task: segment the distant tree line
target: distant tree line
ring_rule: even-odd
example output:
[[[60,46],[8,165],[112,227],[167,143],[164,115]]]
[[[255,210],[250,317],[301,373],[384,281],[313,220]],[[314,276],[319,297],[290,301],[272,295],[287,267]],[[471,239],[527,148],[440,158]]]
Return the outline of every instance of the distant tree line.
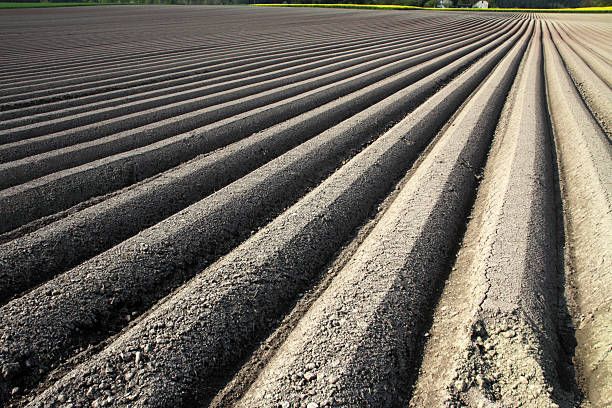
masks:
[[[217,5],[224,4],[253,4],[298,3],[321,4],[329,3],[344,4],[369,4],[382,5],[380,4],[425,7],[436,7],[440,2],[440,0],[3,0],[10,2],[31,2],[35,3],[42,2],[80,2],[78,3],[88,2],[147,4]],[[612,0],[488,0],[489,7],[512,8],[563,8],[612,6]],[[453,7],[462,6],[469,6],[477,2],[477,0],[450,0]]]

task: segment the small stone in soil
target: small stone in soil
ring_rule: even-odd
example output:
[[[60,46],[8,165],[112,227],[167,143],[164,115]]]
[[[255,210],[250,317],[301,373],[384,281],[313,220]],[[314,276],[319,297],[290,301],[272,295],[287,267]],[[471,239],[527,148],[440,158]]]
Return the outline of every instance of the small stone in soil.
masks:
[[[515,336],[516,334],[513,330],[503,331],[503,336],[507,338],[511,338]]]
[[[456,382],[455,380],[454,386],[457,392],[463,392],[465,389],[466,384],[464,380],[457,380]]]

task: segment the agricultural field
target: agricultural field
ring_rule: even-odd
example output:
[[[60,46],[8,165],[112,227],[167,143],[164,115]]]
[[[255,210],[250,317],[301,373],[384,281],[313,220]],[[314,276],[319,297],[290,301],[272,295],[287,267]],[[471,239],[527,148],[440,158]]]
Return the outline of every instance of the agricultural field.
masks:
[[[612,15],[409,11],[256,7],[112,6],[0,10],[0,379],[0,405],[8,407],[520,407],[607,407],[612,399]]]

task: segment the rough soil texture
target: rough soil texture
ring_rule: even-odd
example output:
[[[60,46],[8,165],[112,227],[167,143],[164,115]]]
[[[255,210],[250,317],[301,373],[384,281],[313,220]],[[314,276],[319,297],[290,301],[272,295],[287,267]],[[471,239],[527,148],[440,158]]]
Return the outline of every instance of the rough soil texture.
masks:
[[[563,391],[557,378],[573,373],[564,366],[568,361],[557,361],[563,357],[558,325],[563,324],[564,304],[559,304],[563,289],[558,268],[555,199],[552,159],[552,141],[549,132],[545,107],[545,86],[542,68],[541,30],[538,26],[499,123],[484,176],[461,249],[437,307],[412,405],[417,406],[432,405],[436,406],[491,405],[501,401],[504,406],[527,406],[547,407],[560,405],[572,407],[572,396]],[[437,383],[439,392],[430,392]]]
[[[7,10],[0,12],[0,218],[0,405],[11,407],[211,406],[216,407],[464,407],[606,407],[612,404],[612,148],[610,144],[612,21],[608,15],[571,15],[225,7],[126,7]]]
[[[573,313],[577,344],[575,355],[579,371],[579,380],[592,406],[608,406],[612,403],[612,295],[606,283],[612,278],[612,148],[610,141],[582,101],[567,72],[562,69],[560,54],[556,53],[550,37],[545,37],[545,66],[548,83],[548,101],[556,141],[564,202],[567,237],[566,254],[567,258],[568,296]]]

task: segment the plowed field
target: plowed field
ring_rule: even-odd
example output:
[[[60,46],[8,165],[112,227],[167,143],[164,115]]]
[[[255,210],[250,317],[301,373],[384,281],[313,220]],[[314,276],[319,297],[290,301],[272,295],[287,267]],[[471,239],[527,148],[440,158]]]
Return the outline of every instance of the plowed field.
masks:
[[[15,407],[209,406],[222,407],[608,407],[612,401],[612,15],[537,14],[228,7],[130,7],[0,10],[0,405]]]

